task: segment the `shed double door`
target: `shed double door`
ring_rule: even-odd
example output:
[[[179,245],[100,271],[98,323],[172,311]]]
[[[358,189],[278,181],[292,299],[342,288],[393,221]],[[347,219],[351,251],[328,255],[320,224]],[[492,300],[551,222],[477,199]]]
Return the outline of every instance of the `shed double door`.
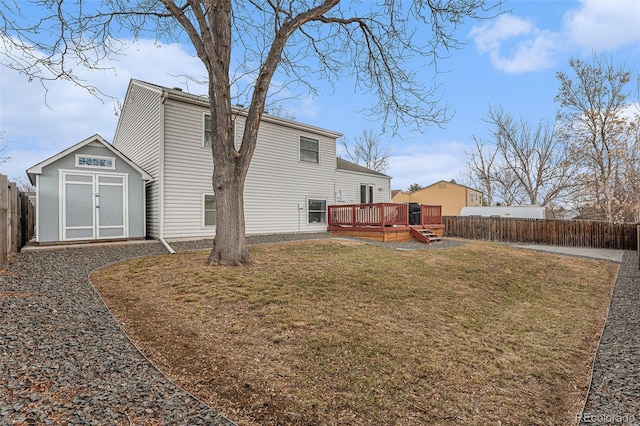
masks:
[[[127,175],[90,173],[64,172],[62,176],[61,213],[61,236],[63,241],[119,238],[128,237],[127,214]]]

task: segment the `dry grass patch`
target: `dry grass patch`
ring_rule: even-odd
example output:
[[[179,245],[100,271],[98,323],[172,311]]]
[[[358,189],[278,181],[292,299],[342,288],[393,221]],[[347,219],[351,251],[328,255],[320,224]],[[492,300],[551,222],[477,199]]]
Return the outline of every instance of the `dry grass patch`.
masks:
[[[326,241],[314,241],[255,247],[250,250],[258,263],[243,267],[204,267],[208,252],[186,253],[133,260],[93,273],[92,281],[131,336],[156,364],[180,384],[241,425],[332,424],[368,425],[463,424],[572,424],[586,391],[591,361],[617,271],[617,264],[514,249],[486,243],[470,243],[453,249],[403,252],[377,246]]]

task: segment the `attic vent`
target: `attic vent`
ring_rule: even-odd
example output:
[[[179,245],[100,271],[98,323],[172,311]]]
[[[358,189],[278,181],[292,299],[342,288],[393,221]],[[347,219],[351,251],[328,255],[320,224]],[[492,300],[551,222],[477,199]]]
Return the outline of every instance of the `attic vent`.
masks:
[[[182,92],[182,88],[178,87],[174,87],[173,90],[176,90]]]

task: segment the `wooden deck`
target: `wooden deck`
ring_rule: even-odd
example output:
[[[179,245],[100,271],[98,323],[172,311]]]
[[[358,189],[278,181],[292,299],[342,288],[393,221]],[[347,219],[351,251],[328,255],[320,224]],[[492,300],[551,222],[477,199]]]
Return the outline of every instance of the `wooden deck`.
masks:
[[[422,205],[420,213],[420,223],[410,220],[409,208],[407,204],[386,203],[375,203],[372,204],[334,205],[328,207],[328,232],[338,235],[362,238],[384,242],[394,242],[409,241],[414,239],[410,228],[429,229],[441,237],[443,236],[444,225],[442,223],[441,206],[434,206]]]

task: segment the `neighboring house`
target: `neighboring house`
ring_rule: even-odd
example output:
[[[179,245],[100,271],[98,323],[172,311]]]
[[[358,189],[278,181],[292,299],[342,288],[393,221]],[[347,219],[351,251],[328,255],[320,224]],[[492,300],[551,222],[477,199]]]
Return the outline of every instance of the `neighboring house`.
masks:
[[[406,192],[402,190],[392,190],[392,198],[393,202],[398,203],[406,203],[411,202],[411,192]]]
[[[146,187],[147,236],[163,239],[198,238],[215,236],[216,208],[212,185],[213,162],[211,152],[211,135],[209,105],[206,97],[189,94],[179,89],[171,89],[136,80],[131,80],[123,104],[113,143],[115,147],[152,176]],[[257,145],[246,180],[244,195],[246,234],[259,234],[326,231],[327,227],[327,205],[342,203],[390,202],[390,177],[346,161],[336,157],[336,140],[342,134],[270,115],[264,115],[259,128]],[[242,108],[233,108],[236,115],[234,131],[236,143],[240,145],[246,114]]]
[[[442,216],[460,216],[461,208],[471,206],[482,206],[483,193],[469,187],[452,182],[440,181],[413,192],[397,191],[393,197],[393,202],[398,203],[403,203],[414,202],[426,205],[438,205],[442,206]]]
[[[36,186],[36,241],[40,243],[87,240],[145,238],[145,181],[152,179],[147,173],[97,134],[27,169],[29,180]]]

